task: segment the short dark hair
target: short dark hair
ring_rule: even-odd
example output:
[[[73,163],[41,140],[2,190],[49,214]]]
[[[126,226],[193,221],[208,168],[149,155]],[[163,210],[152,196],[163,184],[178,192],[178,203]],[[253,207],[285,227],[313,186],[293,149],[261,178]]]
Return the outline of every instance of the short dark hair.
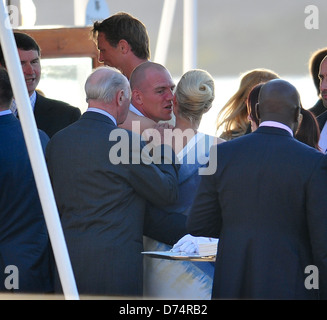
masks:
[[[9,108],[11,104],[13,97],[13,93],[9,77],[8,72],[2,67],[0,67],[0,107],[5,108]]]
[[[123,12],[119,12],[100,22],[96,21],[94,23],[92,31],[94,40],[98,32],[104,33],[107,40],[112,47],[117,47],[119,41],[123,39],[127,41],[131,47],[132,52],[139,58],[149,60],[150,58],[150,43],[149,38],[146,27],[141,21],[129,14]]]
[[[16,44],[18,49],[23,50],[30,51],[28,50],[33,50],[37,51],[39,56],[40,56],[41,52],[40,48],[36,41],[32,37],[25,33],[18,32],[14,32],[14,36]],[[0,48],[0,64],[4,67],[6,67],[4,56],[1,47]]]
[[[327,47],[325,48],[323,48],[316,51],[312,54],[309,60],[309,71],[314,82],[317,92],[318,96],[320,93],[320,80],[318,76],[319,76],[320,65],[322,61],[327,54]]]

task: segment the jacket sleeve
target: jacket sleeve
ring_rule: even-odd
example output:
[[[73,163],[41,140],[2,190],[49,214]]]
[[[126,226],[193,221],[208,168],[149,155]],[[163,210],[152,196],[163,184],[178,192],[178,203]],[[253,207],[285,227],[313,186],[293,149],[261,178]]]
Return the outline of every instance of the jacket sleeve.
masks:
[[[152,157],[146,152],[145,144],[141,144],[141,157],[139,147],[135,148],[135,142],[131,149],[132,154],[128,165],[128,178],[129,182],[140,196],[144,198],[151,203],[157,206],[164,206],[176,202],[178,198],[178,175],[179,165],[175,160],[175,154],[171,147],[164,145],[159,146],[155,151],[156,155]]]
[[[221,211],[219,201],[219,196],[216,187],[215,178],[216,180],[216,173],[212,175],[205,175],[201,176],[200,184],[194,201],[187,221],[187,232],[195,236],[199,236],[219,238],[220,231],[221,227]]]

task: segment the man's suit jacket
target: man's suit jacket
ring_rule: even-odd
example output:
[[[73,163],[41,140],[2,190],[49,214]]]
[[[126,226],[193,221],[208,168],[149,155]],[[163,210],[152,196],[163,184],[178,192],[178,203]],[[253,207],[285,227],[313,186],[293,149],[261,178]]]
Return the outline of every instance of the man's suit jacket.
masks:
[[[212,297],[232,299],[244,298],[253,299],[314,299],[318,297],[318,290],[305,288],[305,281],[308,276],[306,268],[313,265],[318,267],[320,298],[327,299],[327,157],[293,138],[286,130],[269,127],[259,127],[255,132],[212,148],[209,161],[218,161],[216,174],[203,177],[187,223],[188,231],[194,235],[220,238],[216,263]]]
[[[317,121],[319,126],[320,132],[321,132],[327,120],[327,111],[324,112],[317,117]]]
[[[7,291],[8,287],[5,286],[5,279],[10,276],[11,271],[5,271],[5,268],[13,265],[17,267],[19,274],[18,285],[19,289],[14,291],[21,292],[40,293],[53,292],[51,269],[52,263],[52,254],[47,229],[36,186],[21,126],[19,121],[13,114],[0,116],[0,184],[1,188],[0,197],[0,291]],[[44,148],[49,139],[44,132],[40,132],[41,143]]]
[[[159,206],[176,201],[178,188],[177,168],[171,164],[161,165],[147,164],[131,164],[132,154],[140,156],[140,136],[126,130],[117,128],[107,116],[90,111],[83,114],[78,121],[54,135],[48,145],[46,153],[49,171],[60,216],[79,292],[83,294],[118,295],[141,295],[143,288],[143,266],[142,262],[143,238],[143,219],[147,200]],[[127,156],[127,161],[124,157],[124,164],[115,164],[114,156],[119,149],[119,138],[108,139],[116,134],[124,137],[121,145],[124,149],[121,154]]]
[[[37,92],[37,96],[34,110],[34,114],[37,127],[45,132],[50,138],[57,132],[62,129],[66,127],[80,118],[81,112],[79,108],[70,105],[62,101],[50,99],[43,96],[38,93]]]
[[[313,107],[308,110],[311,111],[315,116],[316,117],[317,117],[326,111],[327,111],[327,110],[323,103],[322,99],[319,99]]]

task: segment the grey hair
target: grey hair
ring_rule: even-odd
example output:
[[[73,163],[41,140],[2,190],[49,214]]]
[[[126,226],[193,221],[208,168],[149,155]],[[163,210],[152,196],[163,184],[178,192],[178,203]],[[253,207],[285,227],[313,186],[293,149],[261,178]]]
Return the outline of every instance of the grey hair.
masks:
[[[113,67],[106,66],[102,66],[95,69],[89,76],[86,81],[85,85],[86,101],[89,102],[89,100],[98,100],[103,102],[108,103],[112,102],[115,98],[118,91],[123,90],[125,98],[131,98],[131,91],[130,87],[129,82],[125,76],[117,69]]]

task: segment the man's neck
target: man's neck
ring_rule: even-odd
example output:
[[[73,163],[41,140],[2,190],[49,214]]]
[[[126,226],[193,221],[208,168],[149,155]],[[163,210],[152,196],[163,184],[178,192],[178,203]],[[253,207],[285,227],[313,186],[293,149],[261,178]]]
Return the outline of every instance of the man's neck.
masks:
[[[139,66],[139,65],[148,61],[147,59],[141,59],[135,56],[132,58],[131,58],[130,62],[126,68],[124,73],[127,78],[130,79],[131,75],[135,68]]]

